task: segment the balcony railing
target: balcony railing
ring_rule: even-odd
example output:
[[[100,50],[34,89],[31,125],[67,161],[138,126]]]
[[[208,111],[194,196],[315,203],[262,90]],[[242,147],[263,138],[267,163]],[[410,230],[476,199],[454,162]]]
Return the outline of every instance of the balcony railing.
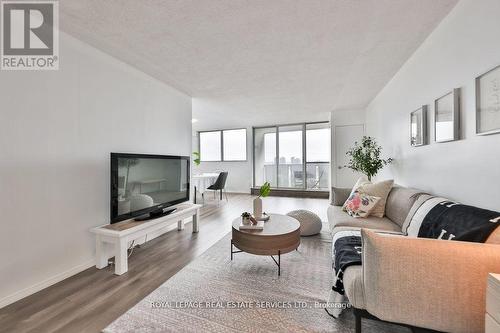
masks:
[[[303,163],[280,163],[277,172],[275,164],[264,164],[264,179],[270,182],[273,187],[286,188],[293,188],[315,190],[328,190],[329,184],[329,162],[310,162],[306,164],[306,177],[304,177],[303,167]]]

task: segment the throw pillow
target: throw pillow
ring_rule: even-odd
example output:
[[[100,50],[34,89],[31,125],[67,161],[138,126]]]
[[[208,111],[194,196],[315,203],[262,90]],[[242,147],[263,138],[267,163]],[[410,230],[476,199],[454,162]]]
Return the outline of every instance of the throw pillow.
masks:
[[[394,180],[386,180],[381,182],[373,183],[364,183],[358,187],[356,191],[364,193],[371,196],[379,197],[380,199],[377,204],[374,208],[371,213],[372,216],[380,217],[380,218],[384,217],[385,213],[386,200],[393,186]]]
[[[371,182],[367,180],[364,176],[363,176],[359,178],[353,187],[349,196],[353,194],[359,187],[365,184],[370,184]]]
[[[345,206],[347,202],[347,199],[354,194],[354,193],[361,185],[371,183],[363,176],[359,178],[353,187],[346,199],[343,205],[343,210],[345,210]]]
[[[374,209],[381,198],[373,196],[371,196],[361,192],[355,191],[348,199],[344,205],[344,209],[350,216],[355,217],[368,217],[373,209]]]

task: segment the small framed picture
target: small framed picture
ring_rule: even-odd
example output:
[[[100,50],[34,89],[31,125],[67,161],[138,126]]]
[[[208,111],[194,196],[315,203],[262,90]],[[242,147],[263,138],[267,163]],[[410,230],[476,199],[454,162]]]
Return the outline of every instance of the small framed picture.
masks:
[[[458,88],[435,100],[434,107],[434,126],[435,142],[446,142],[458,140],[460,136],[460,90]]]
[[[500,133],[500,66],[498,66],[477,77],[475,81],[476,85],[476,133],[479,135],[485,135],[497,133]]]
[[[422,146],[427,144],[427,107],[428,106],[424,105],[416,110],[410,113],[410,145],[414,147],[418,146]]]

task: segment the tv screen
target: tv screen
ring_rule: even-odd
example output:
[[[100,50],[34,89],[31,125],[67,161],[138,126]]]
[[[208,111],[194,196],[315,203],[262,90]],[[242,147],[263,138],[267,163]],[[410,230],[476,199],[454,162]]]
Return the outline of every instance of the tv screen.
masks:
[[[189,157],[183,156],[151,155],[116,153],[111,153],[111,223],[149,214],[161,214],[165,208],[189,200]]]

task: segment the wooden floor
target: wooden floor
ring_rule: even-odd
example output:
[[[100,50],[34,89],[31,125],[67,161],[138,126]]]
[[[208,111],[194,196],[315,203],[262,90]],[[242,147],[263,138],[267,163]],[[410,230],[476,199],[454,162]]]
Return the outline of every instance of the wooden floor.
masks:
[[[22,300],[0,309],[0,332],[99,332],[114,320],[175,274],[192,260],[209,248],[230,231],[232,220],[244,211],[251,211],[253,197],[243,194],[229,194],[229,202],[222,202],[219,206],[213,201],[207,201],[201,212],[200,232],[192,235],[190,223],[183,231],[173,230],[135,249],[129,260],[129,271],[121,276],[114,275],[111,267],[100,270],[91,268]],[[309,209],[326,221],[327,199],[316,199],[269,197],[263,200],[265,212],[284,213],[296,209]]]

